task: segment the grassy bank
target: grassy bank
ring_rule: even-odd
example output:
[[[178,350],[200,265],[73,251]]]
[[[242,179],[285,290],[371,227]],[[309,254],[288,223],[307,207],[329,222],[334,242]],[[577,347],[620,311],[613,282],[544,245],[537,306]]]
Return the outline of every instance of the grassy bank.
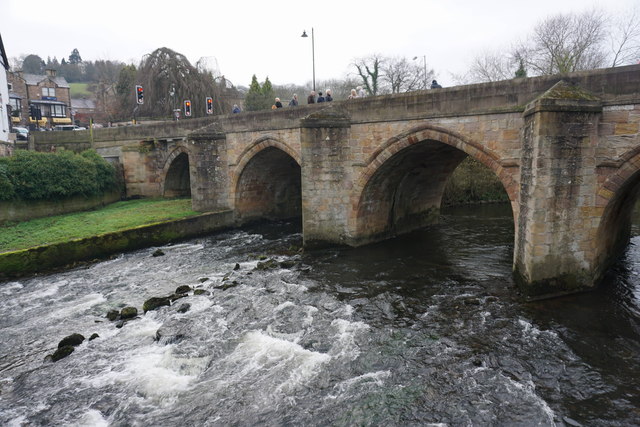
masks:
[[[198,212],[191,211],[191,199],[144,199],[118,202],[95,211],[79,212],[60,216],[41,218],[13,224],[8,224],[0,227],[0,252],[5,252],[99,235],[104,233],[117,231],[161,221],[198,215]]]

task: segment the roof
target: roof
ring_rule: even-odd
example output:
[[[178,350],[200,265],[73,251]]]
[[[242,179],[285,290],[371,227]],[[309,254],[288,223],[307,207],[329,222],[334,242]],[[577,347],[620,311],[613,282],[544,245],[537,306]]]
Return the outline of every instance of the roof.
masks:
[[[94,101],[90,99],[83,98],[81,99],[71,99],[71,107],[74,109],[95,109],[95,103]]]
[[[5,49],[3,44],[1,34],[0,37],[0,54],[4,68],[7,70],[9,69],[9,65]]]
[[[65,78],[61,76],[57,76],[53,77],[45,75],[27,74],[26,73],[21,76],[25,81],[27,85],[33,86],[37,86],[41,82],[47,79],[51,80],[59,87],[64,88],[68,88],[70,87],[68,83]]]
[[[45,100],[37,99],[33,99],[29,101],[32,104],[40,104],[59,105],[67,105],[63,102],[59,101]]]

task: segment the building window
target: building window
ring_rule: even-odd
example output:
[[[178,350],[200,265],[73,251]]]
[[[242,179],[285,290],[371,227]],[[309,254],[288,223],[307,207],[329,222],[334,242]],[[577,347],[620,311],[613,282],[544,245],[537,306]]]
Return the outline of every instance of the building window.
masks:
[[[13,90],[13,86],[12,83],[8,82],[8,90],[11,91]]]
[[[65,105],[51,105],[51,116],[54,117],[66,117],[66,110]]]
[[[45,97],[55,97],[55,88],[49,88],[43,87],[42,90],[42,96]]]
[[[12,109],[12,116],[14,117],[18,117],[20,116],[21,106],[21,100],[17,98],[10,98],[10,105]]]

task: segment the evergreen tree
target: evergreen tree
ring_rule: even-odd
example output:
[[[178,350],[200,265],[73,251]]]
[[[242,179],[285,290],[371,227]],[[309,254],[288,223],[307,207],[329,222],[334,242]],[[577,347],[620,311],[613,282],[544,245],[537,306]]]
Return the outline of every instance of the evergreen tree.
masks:
[[[275,101],[274,102],[275,97],[273,87],[267,75],[261,89],[263,96],[263,100],[265,108],[271,108]]]
[[[263,91],[259,83],[255,74],[254,74],[248,91],[245,97],[245,103],[244,101],[246,111],[256,111],[260,110],[265,109],[264,102],[264,98]]]
[[[70,54],[68,62],[71,64],[78,64],[82,62],[82,59],[77,48],[74,48],[71,54]]]

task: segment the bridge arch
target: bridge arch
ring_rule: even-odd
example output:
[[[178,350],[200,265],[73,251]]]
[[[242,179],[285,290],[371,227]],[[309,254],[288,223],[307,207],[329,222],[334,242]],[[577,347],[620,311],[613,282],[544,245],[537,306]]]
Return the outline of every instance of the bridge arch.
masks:
[[[285,143],[271,136],[265,136],[253,142],[239,155],[238,160],[232,180],[232,200],[238,222],[242,223],[253,220],[262,219],[270,220],[300,217],[302,209],[301,174],[301,155]]]
[[[596,238],[597,266],[600,275],[623,253],[630,240],[631,235],[632,215],[637,202],[640,196],[640,146],[622,155],[619,159],[616,172],[608,176],[599,189],[596,198],[596,212],[601,212]]]
[[[508,195],[515,218],[517,211],[518,187],[512,171],[506,171],[498,155],[482,145],[448,129],[427,124],[423,124],[409,129],[385,142],[364,163],[364,168],[355,181],[351,201],[351,210],[349,228],[353,236],[357,236],[358,245],[411,231],[433,222],[439,214],[440,204],[447,179],[465,157],[471,156],[493,171],[499,179]]]
[[[178,146],[167,156],[162,170],[161,181],[161,189],[163,197],[191,197],[191,189],[190,156],[189,150],[186,147]]]

